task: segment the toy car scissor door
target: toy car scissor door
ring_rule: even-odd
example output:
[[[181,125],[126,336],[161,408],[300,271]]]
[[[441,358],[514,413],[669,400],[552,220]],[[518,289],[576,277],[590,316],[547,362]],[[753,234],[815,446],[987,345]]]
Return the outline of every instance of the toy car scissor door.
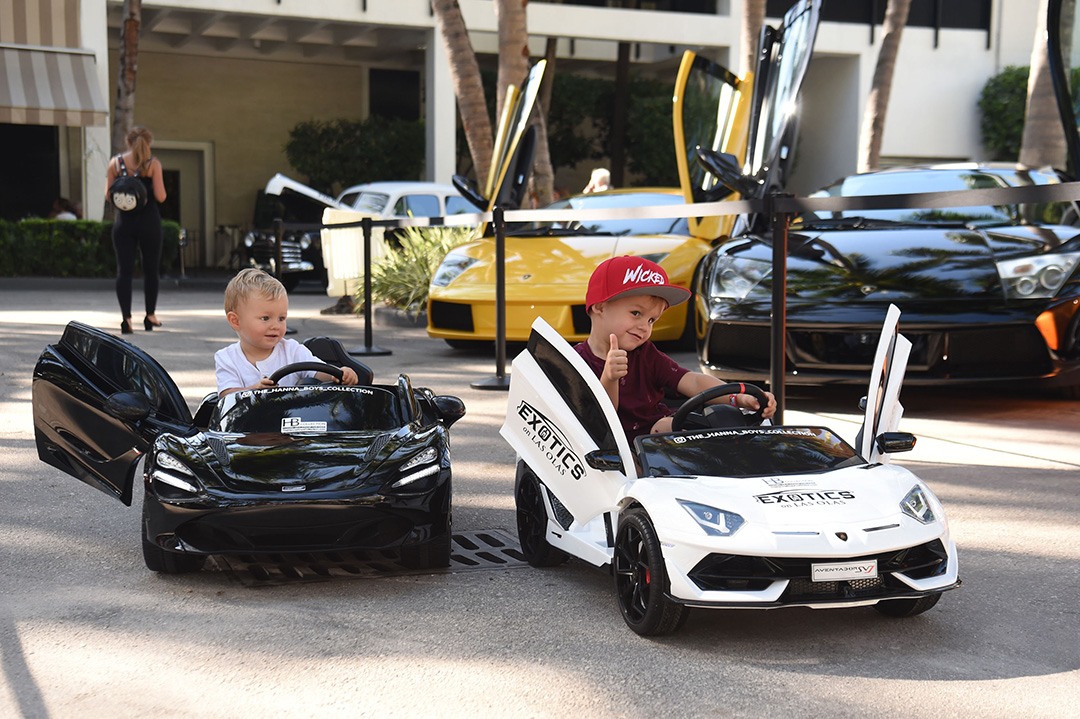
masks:
[[[70,322],[58,343],[46,347],[35,367],[32,386],[32,401],[36,443],[41,460],[130,505],[132,500],[132,486],[137,462],[156,437],[163,432],[188,433],[194,431],[191,414],[179,390],[162,367],[145,352],[104,332],[77,322]]]
[[[876,352],[866,402],[866,408],[862,427],[859,433],[857,451],[870,463],[887,463],[890,457],[878,447],[877,438],[882,433],[896,431],[903,413],[903,408],[899,400],[899,395],[913,343],[899,333],[899,320],[901,313],[897,306],[889,305]]]
[[[564,527],[571,531],[588,523],[599,515],[615,508],[620,490],[637,476],[630,449],[614,408],[597,378],[579,355],[540,317],[534,321],[527,349],[514,358],[506,418],[500,433],[574,519]]]

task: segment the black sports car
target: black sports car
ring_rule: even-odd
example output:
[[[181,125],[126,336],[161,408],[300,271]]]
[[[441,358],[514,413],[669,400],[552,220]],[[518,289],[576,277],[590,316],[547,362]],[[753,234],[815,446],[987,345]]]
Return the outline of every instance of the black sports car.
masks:
[[[1058,202],[1034,205],[812,212],[792,222],[787,263],[787,377],[792,384],[862,383],[873,359],[877,328],[891,303],[904,311],[905,333],[913,343],[907,378],[909,384],[947,383],[968,384],[1017,380],[1043,380],[1076,398],[1080,387],[1080,229],[1062,222],[1076,221],[1075,203]],[[707,371],[728,379],[766,380],[770,373],[771,275],[771,233],[752,229],[717,248],[702,262],[697,277],[699,316],[708,319],[698,345],[700,359]],[[810,197],[847,197],[1055,184],[1064,179],[1051,170],[1027,170],[1013,166],[965,164],[895,168],[847,177]]]
[[[57,344],[47,346],[36,365],[32,386],[35,435],[40,459],[130,505],[137,464],[144,454],[143,553],[148,569],[172,574],[200,570],[208,555],[368,550],[397,550],[403,565],[420,568],[450,564],[451,480],[448,428],[466,412],[460,399],[413,387],[405,374],[389,385],[371,384],[372,370],[350,358],[333,339],[315,337],[305,343],[317,357],[335,364],[303,363],[287,366],[271,377],[276,381],[292,372],[311,370],[342,376],[338,366],[349,363],[361,378],[358,386],[306,385],[207,396],[193,417],[178,389],[161,365],[139,348],[89,326],[72,321]]]

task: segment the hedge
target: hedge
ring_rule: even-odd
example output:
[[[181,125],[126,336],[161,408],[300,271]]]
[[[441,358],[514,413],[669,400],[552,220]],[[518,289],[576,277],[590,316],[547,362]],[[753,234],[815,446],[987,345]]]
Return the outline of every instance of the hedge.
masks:
[[[0,277],[30,276],[61,277],[111,277],[116,275],[116,263],[111,237],[111,223],[81,220],[26,219],[16,222],[0,220]],[[161,274],[172,274],[179,272],[179,240],[180,226],[175,222],[163,220],[163,239]],[[137,267],[141,272],[141,262],[137,259]]]

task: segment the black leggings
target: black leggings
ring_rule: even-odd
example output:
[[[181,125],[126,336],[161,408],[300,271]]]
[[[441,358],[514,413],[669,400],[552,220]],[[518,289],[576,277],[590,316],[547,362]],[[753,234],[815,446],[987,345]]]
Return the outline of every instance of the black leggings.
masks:
[[[159,272],[162,247],[162,238],[160,218],[138,217],[138,219],[151,221],[131,222],[118,220],[113,229],[113,243],[117,261],[116,295],[124,318],[131,317],[132,289],[136,249],[141,253],[143,275],[145,307],[147,316],[155,314],[159,287]]]

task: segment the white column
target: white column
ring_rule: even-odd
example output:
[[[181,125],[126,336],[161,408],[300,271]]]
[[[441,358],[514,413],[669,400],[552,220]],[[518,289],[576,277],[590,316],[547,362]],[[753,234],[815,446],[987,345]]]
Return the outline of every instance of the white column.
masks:
[[[83,128],[83,134],[83,211],[85,219],[102,220],[105,198],[105,179],[108,160],[110,156],[111,133],[108,125]],[[93,50],[95,54],[96,74],[108,108],[107,121],[111,122],[112,109],[115,99],[110,92],[107,17],[105,2],[80,2],[81,46]]]
[[[449,182],[456,169],[456,102],[449,70],[449,63],[437,29],[428,30],[425,57],[425,82],[426,176],[428,181]]]

